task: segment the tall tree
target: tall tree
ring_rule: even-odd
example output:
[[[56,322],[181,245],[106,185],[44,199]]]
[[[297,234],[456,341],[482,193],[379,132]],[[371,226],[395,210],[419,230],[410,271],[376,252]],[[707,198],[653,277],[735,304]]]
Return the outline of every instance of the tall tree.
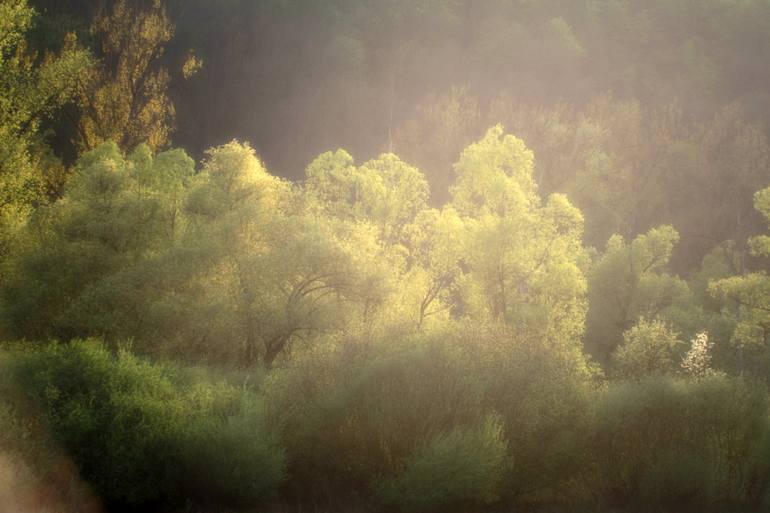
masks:
[[[148,2],[130,2],[118,0],[111,7],[103,6],[91,24],[91,35],[98,43],[97,54],[99,61],[89,72],[89,85],[79,97],[79,113],[73,114],[76,142],[81,150],[90,150],[106,140],[114,140],[125,152],[144,142],[152,151],[168,144],[175,113],[174,107],[168,95],[170,76],[160,60],[166,44],[172,38],[173,26],[160,0]]]
[[[735,276],[712,282],[709,288],[712,294],[729,300],[731,304],[726,312],[734,318],[736,322],[735,329],[731,338],[733,343],[738,346],[760,348],[765,355],[770,349],[770,278],[765,271],[760,270],[739,276]],[[770,258],[770,235],[760,235],[749,239],[749,245],[753,256],[760,258]],[[754,199],[754,205],[768,223],[770,223],[770,186],[756,193]]]
[[[610,238],[605,251],[594,263],[589,274],[589,309],[587,319],[586,348],[604,363],[609,355],[623,341],[623,333],[632,328],[643,317],[650,319],[666,315],[672,307],[689,299],[689,289],[684,281],[668,272],[668,264],[675,244],[680,236],[671,226],[662,226],[637,237],[629,243],[617,235]]]
[[[471,316],[497,321],[552,342],[578,344],[584,321],[586,284],[582,269],[586,261],[581,241],[583,222],[582,214],[562,195],[553,194],[543,204],[533,178],[533,154],[519,138],[504,134],[501,126],[489,130],[484,138],[465,149],[455,167],[459,177],[452,191],[452,205],[466,221],[465,264],[468,270],[462,285],[464,307]]]
[[[7,254],[12,237],[33,207],[46,201],[48,189],[58,181],[62,172],[61,164],[53,156],[40,130],[41,122],[72,98],[80,90],[82,72],[91,63],[89,54],[77,45],[74,35],[67,35],[62,51],[57,54],[36,55],[30,52],[26,38],[34,22],[34,13],[25,0],[5,0],[0,3],[0,260]]]

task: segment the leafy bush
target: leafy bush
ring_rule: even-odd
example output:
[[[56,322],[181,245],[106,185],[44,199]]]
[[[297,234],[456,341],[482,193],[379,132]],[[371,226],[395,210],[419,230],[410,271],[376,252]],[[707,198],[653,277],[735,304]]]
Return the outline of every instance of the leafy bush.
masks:
[[[384,502],[405,511],[430,511],[445,510],[449,506],[455,505],[488,503],[497,500],[507,456],[507,444],[504,439],[502,423],[498,416],[490,415],[483,419],[476,425],[469,428],[458,427],[449,432],[436,435],[426,443],[419,447],[405,460],[403,470],[379,483],[379,493]]]
[[[671,372],[675,369],[676,356],[679,348],[683,343],[664,321],[658,319],[648,320],[642,317],[637,324],[623,333],[623,343],[612,353],[612,361],[615,373],[619,376],[625,378],[641,377],[646,375]]]
[[[280,431],[283,445],[288,451],[291,479],[297,493],[323,498],[354,493],[368,495],[377,482],[390,479],[390,501],[408,510],[408,503],[395,500],[396,481],[419,449],[434,439],[474,425],[491,413],[496,413],[509,450],[501,464],[498,492],[504,499],[525,502],[553,499],[558,492],[563,494],[586,466],[592,374],[577,345],[534,341],[505,329],[476,329],[457,323],[442,329],[415,336],[365,342],[351,338],[333,338],[294,358],[288,368],[274,370],[264,390],[270,424]],[[408,474],[403,480],[418,479]]]
[[[593,442],[597,489],[602,497],[613,505],[655,508],[677,508],[713,505],[756,505],[767,484],[767,463],[764,458],[768,433],[768,407],[767,392],[761,384],[721,375],[711,375],[698,380],[659,378],[611,385],[598,401],[596,413],[596,430]]]
[[[277,449],[275,437],[266,432],[261,412],[257,404],[248,404],[240,414],[224,418],[206,418],[190,428],[181,457],[183,473],[181,481],[186,497],[198,502],[223,506],[244,506],[252,504],[271,494],[284,476],[285,464],[283,452]]]
[[[177,503],[185,498],[204,500],[210,498],[235,503],[254,503],[277,485],[283,475],[283,456],[269,435],[261,429],[258,414],[247,405],[253,401],[228,385],[203,383],[190,387],[179,387],[170,368],[145,362],[122,350],[115,357],[97,341],[77,341],[65,346],[52,344],[37,350],[15,353],[11,368],[19,385],[41,409],[54,438],[75,462],[82,476],[106,503],[117,507]],[[184,485],[194,473],[198,486],[192,494]],[[234,461],[239,464],[227,469],[222,459]],[[224,486],[222,479],[233,479]]]
[[[588,440],[590,424],[590,406],[594,396],[594,371],[585,358],[578,343],[571,341],[550,341],[522,334],[511,328],[459,326],[450,337],[453,344],[462,349],[464,357],[482,382],[485,408],[500,414],[513,461],[505,477],[504,496],[511,501],[529,504],[563,502],[567,496],[581,498],[587,492],[579,479],[587,464],[590,451]]]
[[[480,384],[468,364],[453,346],[423,337],[365,343],[355,340],[330,339],[294,359],[289,367],[275,370],[266,383],[265,394],[269,422],[280,430],[283,444],[288,450],[291,478],[297,494],[323,498],[342,498],[356,495],[370,497],[379,476],[393,475],[401,471],[417,449],[427,440],[476,423],[488,413],[484,409]],[[457,434],[444,443],[453,443]]]

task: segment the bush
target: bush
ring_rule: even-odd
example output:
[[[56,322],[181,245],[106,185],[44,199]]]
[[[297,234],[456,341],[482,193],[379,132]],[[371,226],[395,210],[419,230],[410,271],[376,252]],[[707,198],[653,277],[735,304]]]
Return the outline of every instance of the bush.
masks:
[[[522,502],[546,502],[572,492],[578,477],[588,464],[588,438],[592,374],[577,344],[533,341],[504,328],[475,328],[452,322],[440,330],[405,338],[363,342],[353,339],[331,339],[294,358],[288,368],[276,370],[268,380],[265,393],[271,425],[280,430],[283,444],[288,450],[292,483],[298,494],[310,493],[314,498],[339,497],[352,492],[367,495],[382,478],[396,479],[415,452],[433,439],[474,425],[491,413],[497,414],[509,449],[501,466],[499,493],[504,499]]]
[[[392,476],[401,471],[417,449],[428,440],[474,425],[489,412],[483,405],[483,392],[476,376],[458,351],[452,345],[421,337],[363,343],[353,340],[329,339],[303,354],[296,356],[289,367],[275,370],[266,382],[265,395],[270,424],[280,430],[283,444],[288,450],[291,478],[295,494],[314,500],[342,499],[357,496],[371,499],[380,476]],[[450,441],[461,435],[452,435]]]
[[[721,375],[711,375],[698,380],[659,378],[611,385],[598,401],[596,413],[596,429],[594,438],[596,486],[601,496],[613,506],[647,508],[688,508],[725,505],[757,505],[767,484],[766,439],[768,435],[768,409],[767,392],[761,384]]]
[[[580,345],[573,341],[549,341],[519,333],[514,328],[461,326],[451,336],[454,344],[461,348],[465,358],[483,383],[485,409],[500,413],[513,462],[509,464],[504,483],[504,495],[507,500],[530,505],[581,501],[589,491],[579,480],[586,467],[591,448],[587,441],[590,430],[590,406],[594,396],[594,373],[582,353]]]
[[[247,406],[251,400],[235,389],[224,384],[202,383],[189,387],[180,387],[174,381],[175,375],[169,367],[147,363],[122,350],[115,357],[97,341],[77,341],[67,345],[51,344],[40,349],[15,353],[11,366],[16,380],[32,401],[39,406],[55,441],[61,445],[77,466],[82,476],[108,505],[119,508],[182,503],[186,499],[203,499],[211,497],[234,503],[255,503],[278,484],[283,474],[282,453],[260,427],[261,423]],[[252,457],[246,466],[223,470],[222,460],[226,458],[239,462]],[[185,481],[196,474],[198,486],[189,496]],[[222,486],[223,471],[239,481]]]
[[[197,502],[221,506],[248,506],[273,493],[285,474],[285,461],[283,452],[277,449],[277,440],[265,430],[262,413],[257,404],[249,404],[241,414],[223,418],[206,419],[191,427],[187,437],[181,459],[184,472],[182,482],[186,497]]]
[[[637,378],[654,374],[663,374],[673,372],[676,367],[676,357],[683,343],[665,322],[659,319],[649,320],[642,318],[636,325],[623,333],[623,343],[612,353],[612,361],[615,374],[623,378]]]
[[[394,476],[383,480],[378,487],[379,494],[385,503],[406,511],[430,511],[445,510],[451,506],[488,503],[497,500],[507,456],[507,444],[504,439],[501,419],[497,416],[492,415],[480,420],[478,425],[467,428],[458,427],[449,432],[436,435],[413,452],[405,461],[402,470]]]

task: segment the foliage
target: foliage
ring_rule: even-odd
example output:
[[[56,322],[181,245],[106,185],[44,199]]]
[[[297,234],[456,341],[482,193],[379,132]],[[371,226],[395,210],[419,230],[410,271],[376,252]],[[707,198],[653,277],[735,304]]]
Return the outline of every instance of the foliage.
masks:
[[[511,135],[504,135],[501,126],[489,130],[485,137],[465,150],[456,165],[458,180],[452,190],[452,206],[465,221],[467,237],[463,249],[463,260],[468,270],[462,281],[462,308],[466,314],[483,321],[490,320],[518,326],[522,331],[554,341],[576,342],[581,334],[585,310],[585,281],[582,270],[585,261],[580,239],[582,231],[582,216],[563,195],[553,195],[542,205],[532,174],[533,156],[522,141]]]
[[[186,390],[176,385],[170,369],[144,362],[122,350],[115,357],[95,341],[76,341],[67,346],[49,345],[37,350],[14,353],[10,371],[28,398],[39,407],[55,441],[64,447],[77,466],[80,474],[108,504],[136,507],[142,505],[179,503],[182,484],[187,485],[195,477],[199,486],[187,493],[185,497],[202,500],[217,499],[225,503],[254,503],[270,492],[283,477],[283,459],[280,451],[264,429],[258,429],[252,414],[247,415],[249,399],[231,387],[212,383],[197,383]],[[228,481],[223,482],[222,451],[230,451],[238,445],[240,468],[229,465]],[[248,422],[249,430],[242,428],[244,422]]]
[[[127,151],[142,143],[146,144],[154,151],[167,145],[175,112],[174,107],[168,95],[169,73],[158,61],[163,54],[164,46],[172,37],[173,27],[161,0],[153,0],[144,9],[140,3],[117,0],[109,9],[105,4],[93,19],[90,30],[91,36],[97,40],[99,62],[88,70],[88,86],[84,88],[78,98],[79,115],[76,120],[75,139],[80,150],[91,150],[110,139]]]
[[[91,62],[90,54],[79,47],[73,34],[67,34],[62,50],[57,53],[48,53],[41,57],[31,52],[26,39],[34,23],[34,11],[25,0],[10,0],[0,3],[0,261],[8,254],[15,236],[33,207],[47,201],[49,192],[60,185],[61,165],[44,141],[43,122],[74,97],[82,83],[81,74]]]
[[[703,377],[713,372],[711,367],[712,357],[711,351],[714,344],[710,341],[706,332],[701,332],[692,339],[690,348],[682,360],[681,365],[682,370],[689,375],[695,377]]]
[[[258,399],[245,397],[238,406],[240,411],[217,412],[189,427],[183,436],[178,480],[183,496],[196,502],[220,506],[224,505],[238,507],[250,506],[274,495],[276,488],[284,478],[286,464],[283,450],[279,446],[276,438],[266,427]],[[211,392],[204,389],[200,393],[211,396]],[[229,394],[235,394],[234,390],[228,390]],[[215,388],[214,400],[218,392]]]
[[[663,374],[672,372],[675,368],[679,347],[683,344],[678,338],[678,334],[672,331],[666,323],[658,319],[649,320],[642,318],[637,324],[623,334],[623,342],[615,351],[612,356],[614,371],[623,378],[637,378],[652,374]],[[688,360],[694,371],[696,365],[695,360],[703,360],[694,354],[688,353]]]
[[[742,90],[742,83],[761,82],[767,67],[741,54],[770,46],[767,2],[710,0],[700,2],[532,1],[477,2],[440,0],[372,2],[115,0],[109,2],[36,0],[40,18],[21,0],[0,2],[0,246],[0,336],[17,340],[0,354],[0,451],[71,502],[89,501],[88,486],[112,509],[253,508],[273,497],[302,509],[349,507],[416,512],[500,509],[755,509],[770,492],[770,428],[766,382],[770,373],[767,260],[770,236],[751,236],[770,213],[770,189],[765,188],[770,151],[761,118],[770,111],[770,95]],[[179,140],[202,159],[198,168],[183,150],[167,150],[177,109],[180,114]],[[209,140],[249,133],[266,159],[237,139],[202,152]],[[68,116],[82,155],[67,154],[62,116]],[[356,155],[379,155],[361,163],[342,148],[307,157],[340,141]],[[77,45],[71,29],[93,48],[97,61]],[[310,160],[296,184],[280,176],[294,175]]]
[[[664,319],[673,313],[673,307],[686,303],[689,297],[689,289],[683,280],[666,272],[674,245],[680,236],[671,226],[662,226],[637,237],[629,245],[619,236],[613,236],[608,242],[605,252],[595,261],[589,274],[589,308],[586,324],[586,348],[601,361],[606,361],[607,357],[621,341],[623,333],[637,323],[641,317],[652,318],[659,316]]]
[[[415,451],[406,461],[403,469],[399,474],[384,481],[379,486],[379,492],[386,502],[399,505],[399,509],[407,511],[428,511],[443,510],[450,505],[466,503],[489,503],[498,499],[497,491],[502,475],[506,454],[506,444],[503,438],[503,430],[499,419],[492,415],[480,420],[480,425],[469,428],[457,428],[449,433],[437,435]]]
[[[749,346],[754,345],[767,347],[770,324],[770,280],[764,271],[758,271],[739,276],[734,276],[710,283],[709,291],[716,296],[726,298],[735,304],[734,314],[737,322],[732,337],[732,343]],[[770,222],[770,187],[756,193],[754,203],[757,210]],[[753,253],[757,256],[770,256],[770,248],[767,236],[756,236],[749,241]]]
[[[503,423],[511,457],[504,480],[502,494],[507,500],[532,505],[561,501],[562,494],[573,493],[575,483],[586,464],[586,456],[589,449],[586,438],[590,418],[589,407],[595,386],[596,370],[587,360],[579,345],[566,341],[553,341],[509,327],[497,325],[479,325],[473,321],[454,327],[445,337],[447,343],[452,343],[461,349],[464,356],[472,365],[481,383],[487,408],[498,413]]]
[[[345,219],[369,222],[379,229],[382,241],[388,245],[404,242],[401,232],[427,204],[428,194],[428,184],[420,171],[400,160],[395,154],[385,154],[355,169],[352,157],[342,149],[334,153],[328,152],[321,155],[308,166],[305,187],[309,195],[318,199],[328,214]]]
[[[296,355],[290,367],[275,370],[265,386],[268,420],[280,430],[283,445],[288,448],[291,479],[304,487],[296,492],[301,496],[336,497],[350,491],[365,493],[377,485],[375,478],[380,475],[393,475],[402,470],[424,441],[473,424],[484,412],[480,390],[465,361],[454,347],[447,346],[434,339],[377,340],[367,344],[360,340],[332,338]],[[495,478],[495,469],[480,476]],[[494,437],[494,430],[486,433]]]
[[[10,262],[13,274],[3,288],[6,323],[17,336],[43,339],[98,335],[135,337],[152,317],[148,309],[149,291],[154,290],[158,274],[164,269],[149,265],[162,250],[169,247],[180,231],[181,191],[193,171],[193,163],[182,151],[172,150],[153,157],[145,146],[141,146],[125,158],[114,143],[107,143],[83,156],[75,170],[62,200],[39,211],[30,221],[25,243],[18,248]]]
[[[712,507],[733,503],[756,504],[761,500],[768,478],[765,456],[768,425],[767,394],[762,385],[739,378],[711,375],[698,380],[658,377],[612,385],[600,397],[597,405],[595,434],[592,443],[596,476],[595,486],[607,507],[658,508]]]

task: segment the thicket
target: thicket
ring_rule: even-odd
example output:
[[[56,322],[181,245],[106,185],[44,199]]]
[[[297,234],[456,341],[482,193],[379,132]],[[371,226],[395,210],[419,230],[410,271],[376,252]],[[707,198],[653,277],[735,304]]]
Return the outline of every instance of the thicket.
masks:
[[[79,478],[111,508],[133,510],[151,507],[179,507],[188,504],[242,507],[265,505],[280,498],[330,510],[352,503],[371,510],[416,512],[455,511],[497,504],[638,510],[691,511],[766,507],[770,488],[770,423],[767,388],[751,379],[714,374],[698,378],[659,376],[601,384],[588,375],[574,383],[522,389],[508,388],[514,381],[536,382],[544,369],[525,359],[530,350],[521,343],[508,345],[511,362],[521,362],[517,376],[508,372],[490,375],[469,360],[462,339],[449,336],[430,339],[421,337],[361,344],[356,338],[327,340],[297,358],[291,366],[272,372],[259,387],[238,386],[110,350],[96,340],[3,352],[3,447],[32,461],[36,475],[51,476],[60,457],[74,462],[71,478],[57,483],[63,496],[84,496]],[[497,335],[484,338],[485,343],[503,342]]]
[[[3,366],[4,379],[2,395],[4,446],[27,456],[44,476],[57,470],[49,467],[59,463],[50,454],[71,460],[75,467],[69,482],[58,483],[65,495],[73,492],[65,489],[80,478],[111,508],[121,509],[160,506],[181,506],[191,500],[201,503],[241,506],[269,497],[285,474],[284,454],[277,441],[265,425],[258,397],[224,382],[195,380],[191,382],[169,367],[140,360],[124,350],[110,351],[99,341],[72,341],[66,346],[51,344],[32,350],[16,346],[4,351]]]

